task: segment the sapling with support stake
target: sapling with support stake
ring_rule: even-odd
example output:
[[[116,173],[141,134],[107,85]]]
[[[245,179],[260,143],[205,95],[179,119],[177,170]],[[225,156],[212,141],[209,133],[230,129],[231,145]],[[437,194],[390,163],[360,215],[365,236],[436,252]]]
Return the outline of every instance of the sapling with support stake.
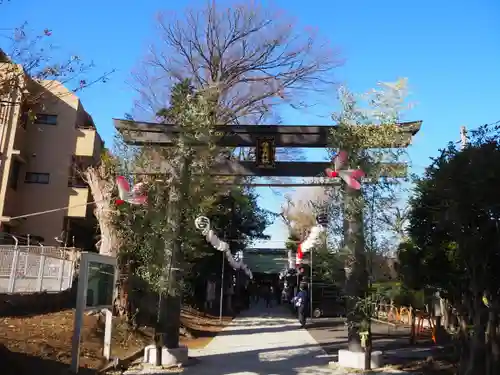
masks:
[[[372,345],[371,324],[371,320],[374,314],[375,307],[380,299],[378,295],[373,290],[369,290],[363,298],[349,296],[353,301],[355,313],[358,317],[360,323],[353,322],[349,324],[357,324],[357,334],[358,332],[361,347],[365,354],[364,370],[370,370],[371,368]]]

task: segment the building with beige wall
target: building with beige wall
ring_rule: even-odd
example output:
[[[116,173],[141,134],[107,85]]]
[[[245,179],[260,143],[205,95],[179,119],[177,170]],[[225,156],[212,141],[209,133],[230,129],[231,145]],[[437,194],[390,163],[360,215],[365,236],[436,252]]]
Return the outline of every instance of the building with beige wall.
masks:
[[[96,129],[91,116],[86,112],[77,96],[57,81],[34,82],[20,75],[24,81],[17,85],[7,92],[0,93],[0,221],[1,232],[13,234],[22,239],[30,238],[30,242],[36,244],[40,242],[45,245],[58,245],[56,238],[65,240],[68,246],[91,248],[96,238],[96,222],[92,212],[91,193],[79,174],[86,166],[97,163],[104,145]],[[57,211],[15,219],[17,217],[52,210]],[[26,97],[36,95],[36,102],[27,104]]]

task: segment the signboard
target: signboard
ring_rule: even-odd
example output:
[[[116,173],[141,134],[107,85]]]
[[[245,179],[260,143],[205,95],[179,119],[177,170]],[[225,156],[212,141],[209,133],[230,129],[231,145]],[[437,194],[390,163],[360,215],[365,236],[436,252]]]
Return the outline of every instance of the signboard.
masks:
[[[81,331],[83,323],[83,315],[86,310],[106,310],[106,319],[104,339],[104,355],[108,360],[110,356],[111,331],[112,321],[112,315],[111,311],[115,295],[115,287],[117,279],[117,258],[94,253],[82,252],[80,260],[77,295],[72,342],[72,354],[71,371],[77,374],[79,367],[79,363],[81,336]]]
[[[275,168],[275,160],[276,150],[275,141],[274,137],[258,137],[256,144],[256,163],[258,168],[264,168],[271,169]]]
[[[107,264],[94,261],[88,262],[88,277],[86,297],[86,309],[110,308],[113,304],[115,277],[115,266],[111,264]]]

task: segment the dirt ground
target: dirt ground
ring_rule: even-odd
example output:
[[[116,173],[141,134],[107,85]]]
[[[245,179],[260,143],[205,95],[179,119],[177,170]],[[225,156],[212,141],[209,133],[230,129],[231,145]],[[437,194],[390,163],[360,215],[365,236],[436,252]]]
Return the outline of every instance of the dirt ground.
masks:
[[[31,374],[44,375],[65,373],[71,360],[71,342],[73,329],[74,309],[60,312],[26,317],[0,317],[0,374],[5,375],[24,375]],[[82,374],[96,374],[95,370],[103,367],[106,363],[102,357],[104,327],[103,320],[95,316],[85,316],[82,332],[82,341],[80,363]],[[182,323],[192,335],[191,337],[181,336],[181,343],[192,349],[204,347],[233,318],[226,318],[220,323],[219,318],[202,314],[190,309],[185,309],[182,314]],[[127,357],[137,352],[146,345],[152,343],[154,331],[150,328],[141,328],[132,333],[127,329],[127,325],[118,321],[114,321],[112,337],[112,356],[122,358]]]

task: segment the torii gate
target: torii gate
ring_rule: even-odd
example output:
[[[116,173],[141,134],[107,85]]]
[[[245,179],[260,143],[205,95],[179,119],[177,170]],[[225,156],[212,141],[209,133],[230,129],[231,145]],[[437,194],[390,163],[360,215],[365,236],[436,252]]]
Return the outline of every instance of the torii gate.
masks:
[[[248,177],[252,176],[271,177],[317,177],[324,174],[325,169],[331,166],[331,162],[316,162],[276,161],[276,147],[297,148],[325,148],[330,147],[329,141],[330,135],[339,127],[333,126],[292,126],[270,125],[215,125],[216,145],[223,147],[256,147],[256,161],[246,161],[224,160],[217,163],[213,168],[212,176],[233,176]],[[176,125],[144,122],[137,122],[128,120],[114,119],[115,127],[121,134],[125,142],[130,145],[141,146],[148,145],[162,147],[170,147],[174,146],[181,130]],[[411,142],[412,137],[417,134],[423,121],[413,121],[398,124],[401,131],[398,137],[384,144],[379,144],[378,148],[406,148]],[[378,171],[377,176],[396,177],[405,177],[407,173],[407,165],[403,163],[382,164],[383,171]],[[158,165],[139,172],[143,174],[160,174],[166,170],[166,166]],[[302,186],[325,185],[324,181],[319,183],[281,184],[261,184],[265,186]],[[201,141],[192,140],[193,145],[204,145]],[[380,126],[373,126],[374,133],[379,130]],[[251,186],[259,186],[259,183],[244,184]]]
[[[276,147],[297,148],[326,148],[332,146],[329,141],[330,135],[338,129],[336,126],[298,126],[266,125],[215,125],[215,144],[222,147],[256,147],[256,161],[243,161],[227,160],[221,161],[214,165],[211,175],[216,176],[233,176],[248,177],[252,176],[273,177],[317,177],[323,174],[326,168],[332,165],[328,162],[284,162],[276,161]],[[126,144],[138,146],[146,146],[171,147],[175,145],[181,131],[180,127],[173,124],[163,124],[144,122],[138,122],[121,119],[114,119],[115,127],[121,134]],[[380,148],[406,148],[411,142],[413,136],[417,134],[421,127],[422,121],[398,123],[399,131],[393,139],[373,146]],[[167,348],[177,348],[179,343],[179,332],[180,300],[171,304],[177,307],[178,311],[171,313],[167,328],[169,338]],[[383,164],[376,176],[382,176],[398,178],[405,177],[407,173],[407,166],[404,162],[393,164]],[[289,184],[280,184],[240,183],[249,186],[307,186],[340,184],[340,179],[336,181]],[[360,351],[359,338],[357,328],[353,328],[348,334],[349,350],[354,351]],[[354,253],[355,241],[352,229],[348,230],[345,224],[344,229],[345,242]],[[152,174],[157,175],[166,170],[166,166],[159,165],[138,171],[138,174]],[[357,290],[359,282],[353,278],[348,278],[346,289]],[[190,141],[192,146],[204,146],[203,142],[194,139]],[[383,125],[371,127],[374,133],[382,130]],[[346,193],[345,201],[351,198]],[[362,217],[355,220],[362,220]]]

